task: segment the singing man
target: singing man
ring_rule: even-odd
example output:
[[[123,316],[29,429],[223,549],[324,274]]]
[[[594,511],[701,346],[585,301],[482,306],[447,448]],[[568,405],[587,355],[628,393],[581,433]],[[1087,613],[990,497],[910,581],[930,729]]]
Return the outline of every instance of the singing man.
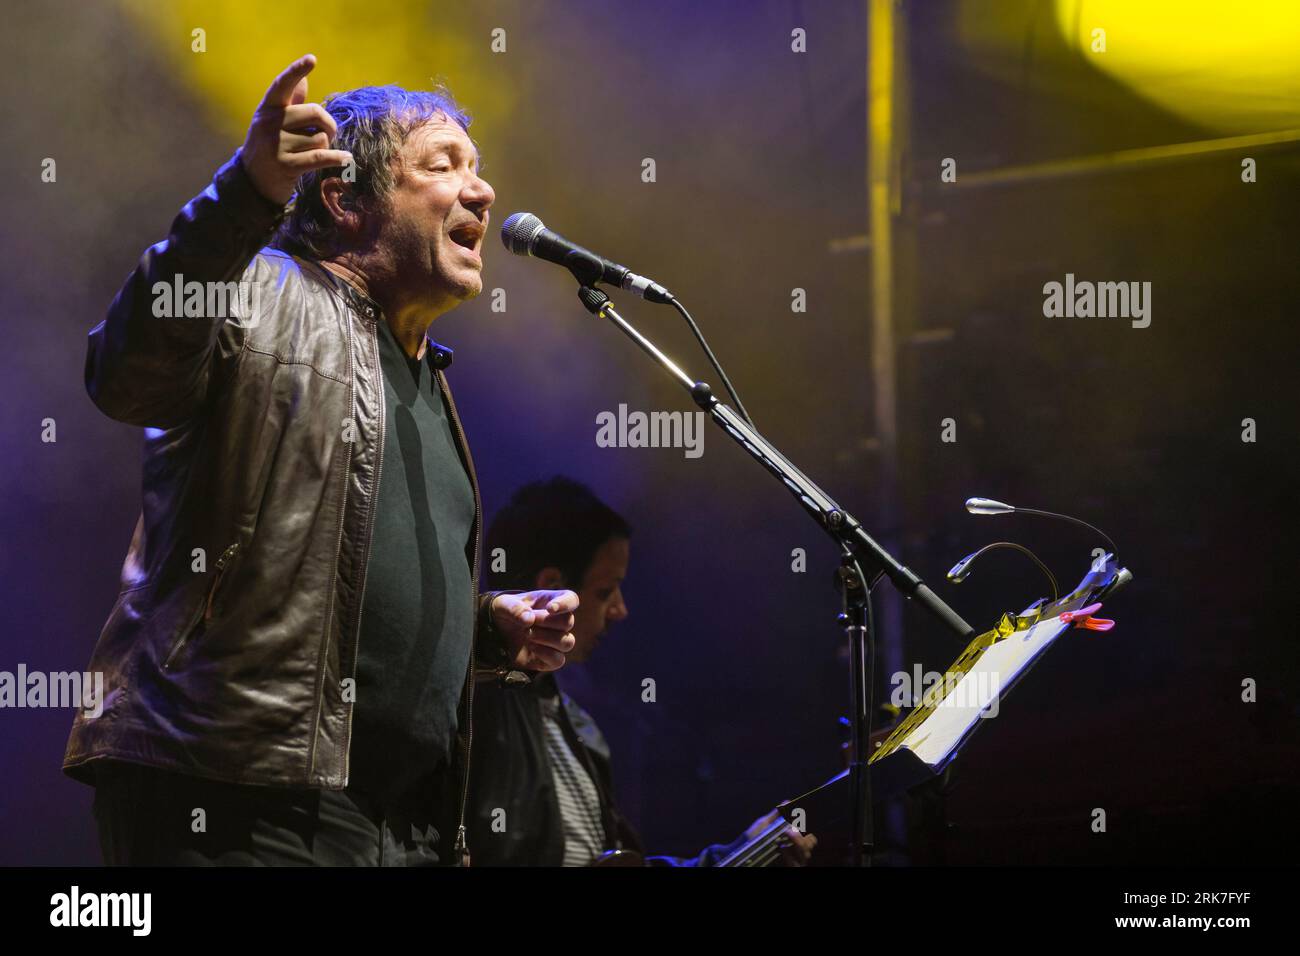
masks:
[[[467,115],[448,93],[370,86],[307,103],[310,54],[292,63],[269,86],[240,149],[177,215],[166,238],[146,250],[89,340],[85,385],[95,404],[112,419],[145,429],[141,514],[121,572],[121,590],[92,654],[89,670],[105,674],[103,715],[76,717],[63,765],[71,777],[97,786],[94,807],[105,863],[141,865],[428,865],[464,862],[470,702],[476,678],[558,670],[571,647],[577,595],[558,586],[505,595],[478,592],[482,513],[473,464],[446,378],[453,353],[428,337],[431,322],[482,291],[482,247],[495,192],[481,176]]]

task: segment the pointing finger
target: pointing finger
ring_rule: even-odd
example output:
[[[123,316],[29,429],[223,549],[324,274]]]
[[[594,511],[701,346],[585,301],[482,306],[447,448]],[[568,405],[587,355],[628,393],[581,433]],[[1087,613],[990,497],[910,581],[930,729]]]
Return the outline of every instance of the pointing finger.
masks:
[[[305,101],[307,89],[306,77],[316,65],[316,58],[311,53],[294,61],[274,80],[268,89],[263,101],[266,105],[282,108]]]

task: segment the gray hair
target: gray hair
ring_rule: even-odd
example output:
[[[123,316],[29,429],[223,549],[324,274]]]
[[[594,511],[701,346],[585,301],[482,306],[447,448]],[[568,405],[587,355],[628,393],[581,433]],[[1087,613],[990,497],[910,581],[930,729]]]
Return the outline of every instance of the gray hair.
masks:
[[[327,96],[322,105],[337,122],[337,134],[331,148],[349,151],[354,158],[356,179],[352,186],[351,197],[363,211],[383,210],[396,184],[395,168],[401,147],[414,130],[440,116],[468,131],[471,118],[441,83],[431,91],[412,91],[393,85],[364,87]],[[293,201],[271,245],[287,252],[318,260],[331,257],[341,251],[338,229],[322,200],[321,185],[328,178],[343,176],[342,165],[308,172],[299,178]]]

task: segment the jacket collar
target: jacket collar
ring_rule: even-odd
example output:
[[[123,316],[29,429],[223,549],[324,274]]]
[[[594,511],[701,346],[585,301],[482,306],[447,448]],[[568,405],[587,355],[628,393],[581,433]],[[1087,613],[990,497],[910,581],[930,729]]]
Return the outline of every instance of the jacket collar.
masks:
[[[375,321],[384,321],[382,309],[374,300],[360,291],[348,281],[322,265],[322,270],[327,274],[344,297],[359,314]],[[436,342],[426,333],[426,359],[434,369],[444,370],[450,366],[454,357],[454,351],[448,347]]]

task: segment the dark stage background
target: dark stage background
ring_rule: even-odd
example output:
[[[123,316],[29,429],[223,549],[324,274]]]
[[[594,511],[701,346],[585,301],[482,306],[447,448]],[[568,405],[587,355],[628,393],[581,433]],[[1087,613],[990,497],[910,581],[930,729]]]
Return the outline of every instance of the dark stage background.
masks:
[[[372,82],[419,86],[441,76],[469,108],[497,198],[492,221],[529,209],[563,233],[667,283],[695,313],[762,431],[980,628],[1042,594],[1038,572],[1010,555],[991,555],[960,588],[942,580],[953,561],[991,539],[1011,537],[1034,548],[1069,587],[1085,573],[1094,541],[1080,529],[1028,518],[974,519],[960,505],[972,494],[1078,515],[1108,531],[1137,580],[1105,607],[1117,629],[1064,637],[963,753],[951,780],[947,829],[912,848],[917,862],[988,863],[1282,862],[1297,850],[1295,554],[1298,160],[1294,148],[1214,152],[1190,159],[1003,186],[944,189],[939,163],[956,157],[959,173],[1298,126],[1297,108],[1264,79],[1221,91],[1228,106],[1212,117],[1141,95],[1055,33],[1056,3],[902,3],[897,292],[899,507],[882,516],[876,506],[882,467],[873,408],[870,253],[849,239],[867,232],[867,4],[852,2],[317,3],[298,10],[251,3],[52,3],[7,5],[0,47],[4,124],[0,383],[3,670],[81,670],[108,611],[139,506],[139,431],[102,418],[83,392],[85,338],[142,252],[236,148],[265,85],[298,54],[317,53],[310,98]],[[781,488],[713,429],[698,460],[679,449],[597,448],[598,412],[688,408],[683,394],[616,331],[586,316],[562,271],[510,257],[491,240],[483,296],[438,320],[432,335],[457,350],[452,376],[491,514],[524,481],[559,472],[587,481],[634,525],[627,622],[612,631],[596,661],[562,675],[611,740],[621,801],[655,852],[692,853],[837,771],[848,674],[835,621],[834,549]],[[70,711],[0,710],[0,864],[97,864],[90,790],[60,775]],[[1091,280],[1152,282],[1152,323],[1043,317],[1043,284],[1069,274]],[[623,312],[698,377],[715,380],[678,317],[631,301]],[[961,648],[906,608],[902,660],[941,670]],[[1215,69],[1189,54],[1169,76]],[[1241,182],[1241,158],[1258,159],[1258,182]],[[1279,107],[1265,118],[1233,113],[1263,101]],[[206,30],[207,53],[191,52],[193,28]],[[44,158],[57,159],[57,182],[41,182]],[[1107,833],[1091,831],[1093,809],[1107,810]],[[1244,679],[1258,682],[1258,702],[1241,702]],[[807,53],[791,51],[793,29],[806,29]],[[807,549],[807,571],[792,572],[793,548]],[[640,700],[645,677],[657,681],[657,702]],[[1243,418],[1257,422],[1258,441],[1242,442]],[[807,312],[791,311],[793,289],[806,290]],[[57,442],[40,440],[45,418],[57,421]],[[506,312],[491,310],[493,288],[506,290]],[[493,29],[506,30],[506,52],[492,52]],[[641,181],[645,157],[656,160],[656,182]],[[1121,63],[1126,31],[1111,29]]]

